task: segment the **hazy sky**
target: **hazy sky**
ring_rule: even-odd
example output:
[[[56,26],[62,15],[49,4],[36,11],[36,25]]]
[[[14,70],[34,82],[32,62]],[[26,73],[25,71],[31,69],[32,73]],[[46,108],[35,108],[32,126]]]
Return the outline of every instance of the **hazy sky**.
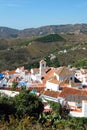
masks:
[[[53,25],[68,24],[83,23],[87,23],[87,0],[0,0],[0,26],[4,26],[19,29],[30,28],[34,27],[38,27],[48,25]]]

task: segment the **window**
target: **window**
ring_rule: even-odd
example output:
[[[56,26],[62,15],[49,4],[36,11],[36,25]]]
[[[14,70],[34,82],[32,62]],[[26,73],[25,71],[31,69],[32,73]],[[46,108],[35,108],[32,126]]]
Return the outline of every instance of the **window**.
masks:
[[[44,64],[42,64],[42,67],[44,67]]]
[[[72,77],[69,78],[72,80]]]

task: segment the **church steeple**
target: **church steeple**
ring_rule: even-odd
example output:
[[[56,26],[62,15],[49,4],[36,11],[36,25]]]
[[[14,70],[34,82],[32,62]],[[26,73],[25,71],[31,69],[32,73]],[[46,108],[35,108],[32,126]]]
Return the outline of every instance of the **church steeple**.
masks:
[[[41,75],[45,74],[46,66],[46,61],[45,60],[41,60],[40,62],[40,66],[39,70],[40,68],[40,73]]]

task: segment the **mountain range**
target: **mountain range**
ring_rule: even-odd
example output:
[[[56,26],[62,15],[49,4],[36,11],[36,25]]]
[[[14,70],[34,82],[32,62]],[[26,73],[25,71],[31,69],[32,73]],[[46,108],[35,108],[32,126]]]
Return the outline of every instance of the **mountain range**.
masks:
[[[0,27],[0,71],[5,70],[11,70],[24,65],[25,68],[30,69],[34,67],[36,68],[40,65],[38,64],[41,59],[45,59],[47,63],[47,66],[51,66],[55,67],[62,66],[71,66],[87,68],[87,24],[78,24],[70,25],[72,24],[68,24],[66,25],[54,25],[44,26],[36,28],[30,28],[22,30],[14,29],[6,27]]]
[[[21,30],[9,28],[7,27],[0,27],[0,38],[17,38],[26,37],[39,36],[43,36],[49,34],[53,34],[57,33],[61,34],[66,33],[78,33],[76,34],[80,33],[87,34],[87,24],[73,24],[75,25],[69,24],[65,24],[67,25],[54,25],[44,26],[36,28],[29,28]]]

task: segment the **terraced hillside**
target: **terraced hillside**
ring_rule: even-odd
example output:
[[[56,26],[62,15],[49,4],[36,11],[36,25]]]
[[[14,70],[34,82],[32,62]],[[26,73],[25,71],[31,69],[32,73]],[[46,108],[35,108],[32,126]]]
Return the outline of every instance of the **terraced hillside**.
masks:
[[[41,59],[43,58],[47,61],[47,65],[50,66],[55,66],[64,65],[68,66],[68,65],[80,67],[87,67],[87,59],[86,61],[87,55],[87,35],[85,34],[52,34],[41,37],[42,36],[37,37],[17,38],[4,39],[0,39],[0,70],[13,69],[17,68],[16,67],[24,65],[25,67],[25,68],[38,67],[39,64],[38,64]],[[81,61],[81,64],[77,63]],[[84,64],[82,63],[83,61],[84,63]],[[85,63],[84,61],[85,58]]]

